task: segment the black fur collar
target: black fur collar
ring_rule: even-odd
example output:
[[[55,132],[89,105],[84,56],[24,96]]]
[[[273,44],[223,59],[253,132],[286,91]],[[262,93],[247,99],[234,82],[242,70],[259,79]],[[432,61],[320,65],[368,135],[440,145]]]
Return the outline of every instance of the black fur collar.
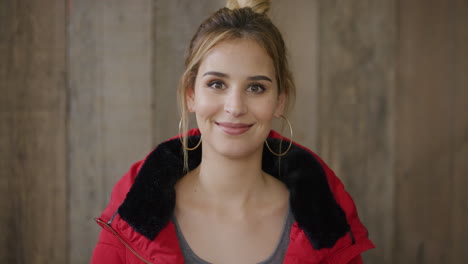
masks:
[[[262,165],[264,171],[282,180],[290,190],[290,207],[299,226],[304,231],[312,245],[316,249],[333,247],[336,241],[350,230],[344,211],[336,202],[330,189],[324,170],[318,160],[308,151],[293,144],[288,154],[279,159],[264,148]],[[135,230],[152,241],[170,220],[175,206],[175,191],[174,186],[177,180],[183,176],[183,158],[180,141],[176,138],[159,145],[147,158],[137,176],[133,185],[118,210],[121,217],[132,226]],[[201,161],[201,147],[196,150],[189,152],[189,169],[191,170],[197,167]],[[269,146],[279,146],[280,139],[268,138]],[[190,141],[198,142],[200,136],[193,136]],[[289,142],[283,141],[283,151]]]

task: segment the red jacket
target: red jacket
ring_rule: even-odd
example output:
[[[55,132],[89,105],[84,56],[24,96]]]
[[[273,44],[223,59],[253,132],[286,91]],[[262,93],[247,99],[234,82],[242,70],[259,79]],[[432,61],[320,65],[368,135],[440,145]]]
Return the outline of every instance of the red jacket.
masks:
[[[135,163],[114,187],[110,203],[96,222],[103,227],[91,261],[92,264],[114,263],[119,264],[127,263],[180,264],[184,263],[174,225],[171,218],[175,204],[175,194],[174,185],[183,175],[183,158],[181,154],[181,143],[177,137],[161,144],[143,160]],[[283,181],[290,191],[290,207],[296,221],[291,228],[290,241],[284,263],[289,264],[357,264],[362,263],[361,253],[374,247],[368,236],[366,228],[361,224],[353,201],[338,178],[318,156],[304,147],[294,143],[287,155],[281,157],[281,167],[277,158],[264,149],[262,165],[263,170]],[[189,170],[197,167],[201,160],[201,149],[189,151]],[[278,146],[282,137],[272,130],[268,139],[270,145]],[[189,135],[199,137],[199,130],[192,130]],[[288,141],[284,137],[282,150],[287,148]],[[192,142],[198,142],[197,138]]]

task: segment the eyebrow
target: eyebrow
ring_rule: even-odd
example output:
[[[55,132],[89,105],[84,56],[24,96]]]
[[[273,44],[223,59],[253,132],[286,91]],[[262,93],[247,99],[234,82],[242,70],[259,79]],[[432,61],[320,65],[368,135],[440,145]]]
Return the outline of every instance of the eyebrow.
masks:
[[[263,80],[271,82],[273,81],[268,77],[264,75],[257,75],[255,76],[250,76],[246,79],[250,80],[255,81]],[[204,72],[203,76],[210,75],[212,75],[223,78],[228,78],[229,76],[230,75],[223,73],[214,71],[210,71],[205,73]]]

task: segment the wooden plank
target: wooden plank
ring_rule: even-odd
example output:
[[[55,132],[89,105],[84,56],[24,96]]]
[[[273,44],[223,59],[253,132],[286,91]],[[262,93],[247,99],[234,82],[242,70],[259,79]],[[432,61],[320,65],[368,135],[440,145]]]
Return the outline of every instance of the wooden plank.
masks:
[[[66,68],[66,16],[65,1],[47,0],[45,1],[0,1],[0,8],[0,150],[0,207],[2,212],[0,216],[0,263],[65,263],[67,258],[66,219],[66,126],[65,118],[66,108],[65,72]]]
[[[393,95],[395,84],[396,6],[395,1],[320,1],[320,19],[319,74],[320,82],[318,96],[318,152],[343,181],[347,189],[351,193],[358,208],[360,218],[370,232],[370,237],[379,247],[364,254],[365,262],[376,263],[395,263],[392,258],[393,238],[394,181],[393,174]]]
[[[452,109],[454,90],[453,81],[455,77],[452,67],[453,61],[451,54],[453,47],[452,1],[399,1],[399,25],[400,29],[398,50],[399,50],[399,85],[397,90],[395,103],[396,117],[396,134],[395,138],[396,154],[396,214],[395,231],[397,235],[395,242],[395,263],[462,263],[454,261],[451,228],[453,221],[452,193],[454,189],[453,174],[452,125]]]
[[[454,60],[453,67],[455,77],[452,95],[453,104],[452,125],[453,176],[454,182],[453,200],[452,231],[453,239],[451,243],[453,250],[452,254],[454,258],[452,263],[468,263],[468,252],[465,247],[468,243],[468,203],[468,195],[466,191],[468,183],[468,109],[466,105],[468,101],[468,6],[468,2],[463,0],[456,0],[452,6],[453,12],[454,47],[451,51],[451,56]]]
[[[70,196],[69,201],[70,215],[70,263],[88,263],[100,229],[93,220],[107,206],[112,188],[116,182],[128,169],[132,163],[145,157],[152,147],[152,114],[151,110],[152,80],[152,0],[129,1],[121,0],[111,2],[84,0],[73,2],[71,10],[69,48],[70,107],[69,120],[69,182]]]
[[[312,149],[316,149],[317,143],[317,114],[318,106],[317,102],[318,76],[318,19],[318,0],[301,0],[295,1],[292,5],[290,1],[282,0],[272,2],[271,18],[282,34],[287,48],[290,67],[293,74],[297,93],[296,101],[291,110],[288,116],[293,126],[294,134],[294,140]],[[287,137],[290,137],[287,125],[282,133]],[[281,131],[282,125],[275,125],[274,129]]]

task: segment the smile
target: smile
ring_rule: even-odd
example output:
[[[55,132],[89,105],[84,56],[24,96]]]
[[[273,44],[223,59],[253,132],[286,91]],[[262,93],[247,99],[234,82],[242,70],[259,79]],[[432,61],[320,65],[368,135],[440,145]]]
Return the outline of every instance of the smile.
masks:
[[[253,125],[253,124],[236,123],[222,122],[215,122],[216,125],[225,133],[231,135],[240,135],[248,131]]]

